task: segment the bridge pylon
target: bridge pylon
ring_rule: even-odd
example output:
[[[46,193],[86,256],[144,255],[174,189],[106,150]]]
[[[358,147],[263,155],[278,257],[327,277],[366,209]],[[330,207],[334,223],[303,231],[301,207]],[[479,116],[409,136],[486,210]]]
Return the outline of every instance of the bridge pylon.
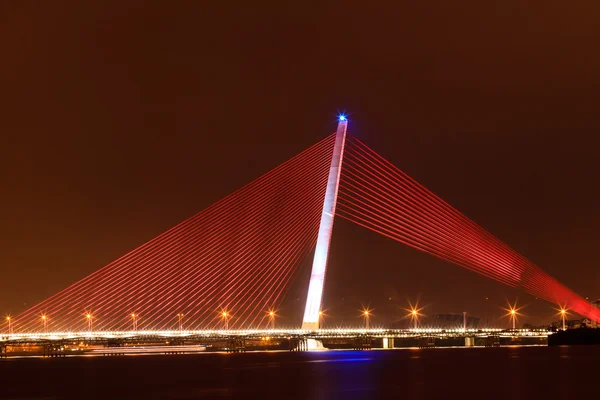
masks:
[[[339,185],[348,122],[346,117],[339,116],[331,164],[328,179],[317,240],[308,290],[302,326],[303,330],[315,331],[319,329],[321,305],[326,272],[327,263],[333,228]]]

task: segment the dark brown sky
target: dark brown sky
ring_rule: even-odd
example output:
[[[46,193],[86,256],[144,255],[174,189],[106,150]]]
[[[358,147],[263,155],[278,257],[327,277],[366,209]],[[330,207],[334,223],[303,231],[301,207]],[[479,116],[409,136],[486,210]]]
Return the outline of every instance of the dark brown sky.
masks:
[[[1,181],[0,312],[16,313],[86,275],[208,205],[332,132],[337,109],[350,112],[351,132],[457,208],[583,296],[600,297],[598,175],[600,111],[600,6],[593,1],[497,2],[464,1],[314,2],[116,2],[4,1],[0,7],[0,89]],[[419,295],[427,313],[468,311],[485,317],[499,314],[498,307],[516,293],[487,280],[340,221],[336,226],[326,299],[331,304],[370,302],[385,311],[384,300],[392,296],[399,306]],[[522,294],[526,319],[536,322],[551,318],[550,307]],[[375,274],[360,273],[367,266]]]

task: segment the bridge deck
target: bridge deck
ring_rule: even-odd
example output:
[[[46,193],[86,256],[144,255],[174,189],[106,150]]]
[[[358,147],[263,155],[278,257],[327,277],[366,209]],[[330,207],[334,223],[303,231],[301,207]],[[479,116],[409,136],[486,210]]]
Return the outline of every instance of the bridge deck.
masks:
[[[266,337],[275,338],[292,338],[290,337],[316,339],[339,338],[351,338],[359,336],[365,336],[373,338],[404,338],[427,337],[475,337],[479,336],[530,337],[546,337],[552,334],[552,330],[540,329],[517,329],[513,330],[491,329],[422,329],[324,329],[313,331],[295,329],[289,330],[231,330],[171,331],[110,331],[88,332],[74,332],[22,333],[0,336],[0,342],[5,344],[18,343],[28,343],[70,340],[68,341],[105,342],[111,339],[119,339],[133,342],[160,339],[180,339],[184,340],[221,339],[239,338],[244,339],[258,339]]]

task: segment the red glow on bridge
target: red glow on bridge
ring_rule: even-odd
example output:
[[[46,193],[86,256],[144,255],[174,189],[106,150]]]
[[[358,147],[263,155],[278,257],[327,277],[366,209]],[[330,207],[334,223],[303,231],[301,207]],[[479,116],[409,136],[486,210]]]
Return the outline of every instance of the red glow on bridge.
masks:
[[[520,287],[530,294],[556,304],[567,304],[572,310],[593,320],[600,320],[600,311],[585,300],[550,276],[533,263],[515,251],[393,165],[373,150],[355,138],[348,137],[338,203],[338,216],[407,245],[512,287]]]
[[[332,135],[228,196],[92,274],[8,321],[13,332],[54,331],[75,331],[93,327],[97,330],[198,329],[234,329],[273,326],[277,310],[290,281],[314,250],[319,226],[334,142]],[[399,242],[509,286],[518,287],[533,295],[595,320],[600,321],[600,311],[531,262],[417,182],[360,141],[349,136],[344,153],[336,215]],[[416,325],[420,310],[415,306],[409,312]],[[372,311],[363,309],[362,315],[368,328]]]

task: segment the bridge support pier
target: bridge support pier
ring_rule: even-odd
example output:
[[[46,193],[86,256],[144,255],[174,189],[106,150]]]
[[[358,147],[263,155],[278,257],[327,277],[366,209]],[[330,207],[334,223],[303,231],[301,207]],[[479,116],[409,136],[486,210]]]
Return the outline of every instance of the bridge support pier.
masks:
[[[0,359],[3,358],[7,358],[7,346],[5,345],[0,345]]]
[[[384,339],[383,337],[383,349],[390,349],[394,348],[394,338],[389,338],[385,337]]]
[[[306,351],[309,349],[308,346],[308,340],[305,338],[300,337],[298,338],[291,338],[290,341],[290,345],[289,350],[292,351],[298,351],[298,352],[302,351]]]
[[[475,346],[475,337],[471,337],[467,336],[463,339],[465,339],[465,347],[471,347]]]

